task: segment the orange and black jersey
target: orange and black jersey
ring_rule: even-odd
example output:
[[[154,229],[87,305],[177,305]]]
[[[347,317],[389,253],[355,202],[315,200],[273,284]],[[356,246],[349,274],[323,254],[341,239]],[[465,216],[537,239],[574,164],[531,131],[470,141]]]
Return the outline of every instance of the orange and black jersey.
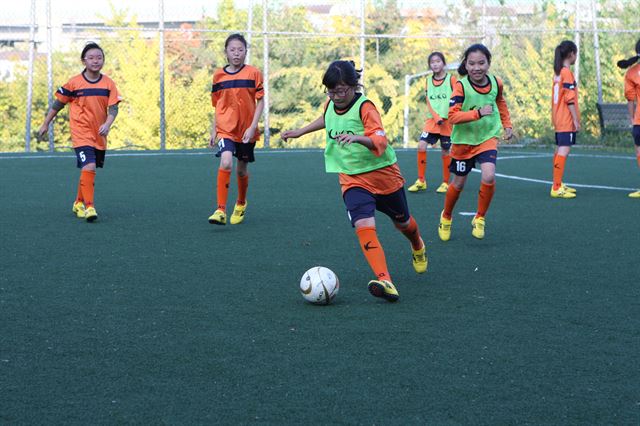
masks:
[[[559,75],[554,75],[552,94],[552,121],[556,132],[574,132],[577,130],[574,123],[573,117],[569,108],[570,104],[574,106],[578,120],[580,120],[580,111],[578,103],[578,90],[576,81],[574,76],[568,67],[563,67]]]
[[[629,68],[625,75],[625,87],[624,91],[625,97],[629,102],[635,102],[636,106],[634,115],[633,120],[633,125],[640,125],[640,63]]]
[[[97,149],[106,150],[106,138],[99,134],[99,128],[106,120],[108,112],[108,107],[118,104],[122,99],[114,82],[108,76],[101,74],[97,81],[90,81],[82,73],[75,76],[56,91],[55,96],[60,102],[70,105],[70,128],[73,147],[86,146],[91,146]]]
[[[214,73],[211,94],[211,102],[216,111],[216,132],[218,138],[226,138],[236,141],[241,141],[245,131],[252,123],[256,108],[256,101],[264,97],[262,72],[251,65],[243,65],[237,72],[228,72],[226,67],[219,69]],[[257,130],[252,142],[256,142],[260,134]]]

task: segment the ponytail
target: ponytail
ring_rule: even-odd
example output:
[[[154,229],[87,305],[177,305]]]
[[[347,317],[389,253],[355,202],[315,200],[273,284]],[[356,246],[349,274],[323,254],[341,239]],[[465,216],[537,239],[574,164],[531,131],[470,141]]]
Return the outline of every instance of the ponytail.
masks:
[[[640,39],[636,44],[635,48],[637,55],[625,60],[621,60],[617,62],[617,66],[620,68],[625,69],[631,66],[637,62],[640,58]]]
[[[575,43],[569,40],[565,40],[560,43],[555,49],[554,60],[554,71],[555,75],[560,75],[563,65],[564,61],[570,53],[577,53],[577,47]]]

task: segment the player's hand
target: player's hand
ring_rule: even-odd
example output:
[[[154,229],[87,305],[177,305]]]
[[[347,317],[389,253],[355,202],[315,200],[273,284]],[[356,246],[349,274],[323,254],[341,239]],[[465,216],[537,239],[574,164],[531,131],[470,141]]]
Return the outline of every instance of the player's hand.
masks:
[[[576,132],[580,132],[581,128],[580,122],[574,122],[574,125],[576,129]]]
[[[43,124],[38,130],[37,135],[37,139],[40,141],[42,141],[44,137],[44,136],[48,131],[48,126],[47,124]]]
[[[243,135],[242,140],[243,143],[249,143],[253,138],[257,129],[251,127],[247,129],[246,129]]]
[[[343,146],[347,145],[350,145],[351,143],[358,142],[358,135],[344,133],[336,136],[335,140],[337,144]]]
[[[505,128],[504,131],[504,140],[510,140],[513,136],[513,132],[512,128]]]
[[[214,131],[210,137],[209,142],[208,144],[210,148],[215,148],[217,145],[217,140],[216,142],[217,136],[217,135]]]
[[[480,117],[482,117],[490,115],[493,113],[493,106],[491,105],[485,105],[479,109]]]
[[[106,124],[102,124],[99,128],[99,134],[102,136],[107,136],[110,130],[110,125]]]
[[[301,136],[301,133],[299,129],[294,129],[296,130],[287,130],[281,133],[281,139],[282,139],[286,142],[288,141],[287,140],[291,138],[293,139],[297,138]]]

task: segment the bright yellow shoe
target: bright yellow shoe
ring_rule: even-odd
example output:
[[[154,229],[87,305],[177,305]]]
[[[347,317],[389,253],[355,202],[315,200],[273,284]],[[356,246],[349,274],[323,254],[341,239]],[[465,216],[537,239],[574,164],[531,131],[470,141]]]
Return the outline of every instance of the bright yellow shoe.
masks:
[[[386,280],[371,280],[368,284],[368,289],[371,294],[375,297],[385,298],[384,299],[390,302],[395,302],[399,299],[399,295],[394,285],[390,281]]]
[[[561,185],[557,190],[551,189],[550,194],[552,198],[559,198],[568,199],[575,198],[577,194],[566,191]]]
[[[436,190],[437,193],[446,193],[448,189],[449,185],[447,182],[442,182],[441,184]]]
[[[247,203],[245,201],[245,205],[241,205],[237,203],[235,204],[233,212],[230,219],[230,222],[232,225],[241,223],[244,219],[245,211],[247,207]]]
[[[483,239],[485,235],[485,218],[483,217],[474,217],[471,223],[472,227],[472,234],[475,238],[479,239]]]
[[[72,211],[78,218],[85,218],[85,208],[84,203],[80,201],[77,201],[73,203]]]
[[[226,212],[220,209],[217,209],[208,219],[209,223],[212,224],[222,225],[226,225]]]
[[[86,208],[84,218],[85,218],[87,222],[94,222],[98,217],[96,210],[93,206]]]
[[[440,216],[440,220],[439,224],[438,233],[439,236],[442,241],[447,241],[450,239],[451,233],[452,219],[448,219],[444,218],[443,213],[443,211]]]
[[[629,197],[632,198],[640,198],[640,190],[633,192],[628,194]]]
[[[427,189],[427,185],[426,181],[422,181],[418,178],[415,183],[408,188],[409,193],[410,192],[415,192],[424,191]]]
[[[565,191],[570,193],[574,193],[574,195],[577,191],[576,189],[568,186],[563,183],[561,185],[564,190]]]
[[[412,250],[412,261],[415,272],[420,274],[426,272],[428,265],[428,261],[426,253],[426,245],[422,242],[423,245],[421,249],[417,250]]]

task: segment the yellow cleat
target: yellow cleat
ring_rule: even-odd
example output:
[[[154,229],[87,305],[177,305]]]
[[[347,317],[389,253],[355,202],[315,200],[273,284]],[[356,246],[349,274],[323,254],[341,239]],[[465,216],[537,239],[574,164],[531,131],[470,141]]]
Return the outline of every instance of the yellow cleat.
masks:
[[[446,219],[443,215],[443,211],[440,216],[440,220],[439,224],[438,233],[439,236],[442,241],[447,241],[450,239],[451,233],[452,219]]]
[[[242,205],[237,203],[235,204],[233,212],[230,219],[230,222],[232,225],[241,223],[244,219],[245,211],[247,207],[247,203],[245,200],[245,204]]]
[[[575,198],[577,194],[569,192],[564,189],[564,187],[560,186],[557,190],[551,189],[550,194],[552,198],[559,198],[568,199]]]
[[[390,302],[395,302],[399,299],[399,295],[394,285],[390,281],[386,280],[373,280],[368,283],[368,289],[371,294],[375,297],[385,298],[384,299]]]
[[[563,183],[561,185],[564,190],[565,191],[570,193],[574,193],[574,195],[577,191],[576,189],[568,186]]]
[[[98,217],[96,210],[93,206],[86,208],[84,218],[85,218],[87,222],[94,222]]]
[[[437,193],[446,193],[448,189],[449,185],[447,182],[442,182],[441,184],[436,190]]]
[[[426,181],[422,181],[418,178],[415,183],[408,188],[409,193],[410,192],[415,192],[424,191],[427,189],[427,185]]]
[[[78,218],[85,218],[85,208],[84,203],[80,201],[77,201],[73,203],[72,211]]]
[[[209,224],[225,225],[226,223],[226,214],[223,210],[219,209],[218,209],[208,218]]]
[[[475,238],[479,239],[483,239],[485,235],[485,218],[483,217],[474,217],[471,223],[472,227],[472,234]]]
[[[412,250],[412,261],[415,272],[420,274],[426,272],[428,265],[428,261],[426,253],[426,246],[423,240],[422,244],[422,248],[418,250]]]
[[[640,190],[633,192],[628,194],[628,197],[633,198],[640,198]]]

